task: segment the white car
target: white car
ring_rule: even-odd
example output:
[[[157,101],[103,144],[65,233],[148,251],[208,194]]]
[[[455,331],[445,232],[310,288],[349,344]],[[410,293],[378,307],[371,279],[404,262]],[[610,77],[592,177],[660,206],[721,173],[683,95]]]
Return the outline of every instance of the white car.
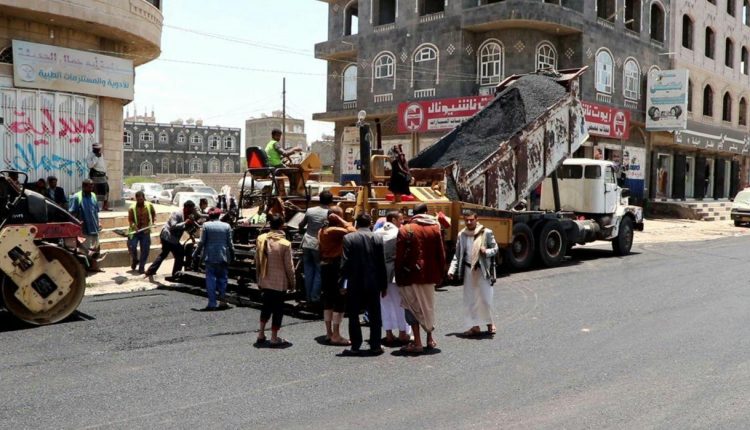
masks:
[[[746,188],[741,191],[735,196],[731,209],[730,216],[733,221],[735,226],[739,226],[743,224],[750,224],[750,188]]]
[[[164,190],[173,190],[175,187],[185,185],[193,185],[202,186],[206,184],[200,179],[183,179],[181,180],[175,180],[164,182],[161,184]]]
[[[217,199],[213,195],[205,193],[187,192],[178,192],[174,197],[174,204],[179,207],[183,207],[184,203],[189,200],[191,200],[198,207],[201,198],[206,198],[208,201],[208,208],[216,207]]]
[[[166,205],[171,205],[172,203],[172,199],[173,195],[171,190],[166,190],[166,189],[162,191],[157,199],[156,203]]]
[[[151,202],[157,202],[163,190],[162,185],[157,183],[132,183],[131,188],[132,192],[143,191],[146,199]]]

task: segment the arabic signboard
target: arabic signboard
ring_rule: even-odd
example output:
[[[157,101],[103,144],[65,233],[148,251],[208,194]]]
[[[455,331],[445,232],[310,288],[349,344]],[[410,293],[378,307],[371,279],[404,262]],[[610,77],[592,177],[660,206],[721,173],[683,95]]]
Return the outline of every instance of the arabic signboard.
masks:
[[[636,180],[644,180],[644,164],[646,157],[646,153],[645,148],[630,146],[622,146],[618,144],[604,143],[597,143],[594,147],[594,159],[604,159],[615,162],[626,174],[627,179]],[[604,157],[605,149],[609,156]]]
[[[654,70],[648,74],[646,115],[646,129],[650,131],[669,130],[683,130],[687,128],[688,79],[688,70]]]
[[[494,98],[494,96],[474,96],[470,97],[452,98],[427,101],[401,103],[398,108],[398,133],[415,133],[450,130],[454,128],[488,105]]]
[[[105,55],[53,46],[13,40],[12,45],[14,61],[14,86],[20,87],[59,91],[117,98],[127,100],[134,100],[134,70],[132,61]]]
[[[692,121],[690,121],[687,130],[675,133],[674,138],[675,143],[697,149],[703,149],[721,151],[745,156],[750,155],[750,136],[742,133],[710,126]]]
[[[598,136],[625,140],[629,140],[630,112],[627,110],[615,108],[588,102],[582,102],[586,124],[589,134],[593,136]]]
[[[360,164],[360,150],[359,127],[345,127],[343,131],[342,141],[341,162],[341,175],[355,175],[359,174]]]

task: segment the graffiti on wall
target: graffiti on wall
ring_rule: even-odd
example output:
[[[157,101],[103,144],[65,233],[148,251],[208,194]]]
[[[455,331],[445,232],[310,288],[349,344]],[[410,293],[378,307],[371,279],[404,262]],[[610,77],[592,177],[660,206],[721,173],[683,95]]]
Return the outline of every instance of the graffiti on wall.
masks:
[[[23,134],[30,133],[35,136],[34,145],[50,145],[49,136],[57,136],[63,139],[68,139],[70,143],[75,144],[83,142],[82,134],[95,135],[96,131],[96,127],[93,119],[84,120],[72,118],[57,118],[60,125],[58,129],[54,120],[52,112],[47,107],[40,110],[41,116],[41,124],[39,128],[35,127],[31,116],[22,111],[16,111],[14,120],[9,124],[9,130],[16,134]]]

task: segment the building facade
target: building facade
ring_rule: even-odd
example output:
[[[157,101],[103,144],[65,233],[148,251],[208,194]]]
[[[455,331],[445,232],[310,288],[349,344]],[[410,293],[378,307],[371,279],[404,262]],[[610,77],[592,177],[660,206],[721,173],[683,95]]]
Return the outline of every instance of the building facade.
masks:
[[[488,95],[505,76],[545,69],[590,68],[581,78],[581,98],[595,109],[627,112],[626,132],[614,134],[592,132],[592,138],[576,156],[599,156],[619,162],[626,158],[632,168],[627,175],[635,196],[647,195],[647,157],[649,134],[645,129],[645,87],[648,70],[668,68],[672,18],[670,0],[516,0],[512,1],[470,0],[328,0],[328,40],[315,46],[316,57],[328,62],[327,112],[315,114],[314,119],[335,123],[337,174],[346,157],[341,151],[345,128],[355,124],[358,110],[365,110],[369,121],[380,119],[384,146],[399,143],[409,156],[423,149],[447,132],[398,134],[398,104],[417,101]]]
[[[85,160],[95,142],[102,143],[111,186],[110,200],[120,200],[123,171],[122,143],[123,127],[123,106],[133,98],[134,68],[159,56],[162,28],[161,0],[82,0],[74,2],[39,0],[0,0],[0,112],[3,120],[0,127],[1,168],[24,171],[31,181],[51,175],[57,176],[60,184],[68,191],[80,189],[81,181],[89,175]],[[63,76],[77,76],[76,82]]]
[[[240,173],[240,137],[241,129],[215,126],[176,124],[125,121],[122,139],[122,148],[124,160],[124,176],[149,176],[160,174],[190,175],[208,173]]]
[[[305,133],[305,124],[304,120],[291,118],[287,115],[284,126],[283,124],[282,111],[275,111],[269,116],[264,115],[262,118],[250,118],[245,121],[245,147],[260,147],[264,148],[271,138],[271,131],[274,129],[285,130],[284,137],[286,148],[298,147],[307,152],[307,137]]]

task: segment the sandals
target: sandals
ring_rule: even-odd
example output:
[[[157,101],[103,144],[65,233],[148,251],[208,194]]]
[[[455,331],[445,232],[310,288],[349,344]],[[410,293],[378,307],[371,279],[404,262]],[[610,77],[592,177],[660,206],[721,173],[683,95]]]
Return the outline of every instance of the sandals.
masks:
[[[256,342],[253,345],[257,347],[261,347],[266,345],[267,339],[264,335],[263,337],[260,337],[256,338]]]
[[[269,341],[268,343],[268,347],[271,348],[279,348],[291,345],[287,340],[282,338],[279,338],[275,341]]]
[[[425,349],[430,350],[434,349],[437,347],[437,343],[433,340],[429,341],[428,341],[425,347]]]
[[[349,346],[351,345],[351,341],[347,339],[343,339],[338,341],[329,340],[327,343],[328,345],[335,346]]]
[[[476,329],[472,328],[462,333],[463,336],[468,337],[474,337],[479,336],[482,334],[481,330]]]
[[[410,343],[399,350],[403,353],[410,354],[420,354],[424,352],[424,348],[420,347],[419,347],[414,343]]]
[[[493,326],[489,326],[487,331],[486,333],[490,335],[493,335],[497,333],[497,329],[496,326],[492,325]]]

